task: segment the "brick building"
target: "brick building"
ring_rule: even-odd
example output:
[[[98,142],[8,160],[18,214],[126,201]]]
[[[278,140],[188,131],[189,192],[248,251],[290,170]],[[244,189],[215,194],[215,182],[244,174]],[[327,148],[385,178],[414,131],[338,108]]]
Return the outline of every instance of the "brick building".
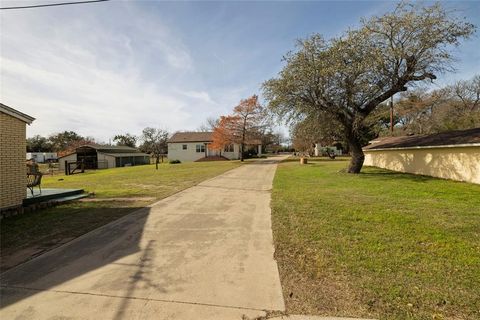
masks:
[[[0,211],[21,206],[24,198],[26,197],[26,187],[27,183],[26,176],[26,165],[25,161],[26,151],[26,124],[31,124],[34,118],[19,111],[0,103]]]

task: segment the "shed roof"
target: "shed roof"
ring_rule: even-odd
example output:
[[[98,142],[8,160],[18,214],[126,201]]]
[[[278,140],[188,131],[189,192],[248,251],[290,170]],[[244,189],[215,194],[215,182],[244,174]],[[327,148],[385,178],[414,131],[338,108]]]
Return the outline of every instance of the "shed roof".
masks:
[[[480,128],[474,128],[472,129],[451,131],[428,135],[417,135],[397,137],[390,137],[380,138],[376,140],[373,140],[371,144],[363,148],[365,150],[397,149],[421,148],[436,147],[455,147],[473,145],[480,145]]]
[[[85,147],[94,149],[98,152],[117,157],[126,156],[148,156],[148,154],[140,152],[138,149],[126,146],[115,146],[105,145],[91,144],[88,144],[77,147],[74,152],[69,153],[58,158],[61,159],[71,155],[77,153],[77,150]]]
[[[115,153],[122,152],[126,153],[141,152],[137,149],[132,147],[124,146],[101,145],[96,144],[85,144],[87,145],[83,145],[76,148],[77,149],[84,147],[89,147],[94,149],[100,152]]]
[[[212,142],[213,140],[213,132],[177,132],[167,141],[170,143],[195,142]]]
[[[140,156],[149,157],[149,155],[145,153],[140,152],[134,153],[126,153],[122,152],[116,153],[108,153],[100,152],[103,154],[108,156],[112,156],[117,158],[118,157],[136,157]]]
[[[59,160],[66,157],[76,154],[76,152],[71,152],[69,153],[68,153],[62,156],[58,157],[58,161]]]
[[[36,119],[32,117],[15,109],[3,104],[4,103],[0,103],[0,112],[7,114],[20,120],[28,124],[30,124]]]

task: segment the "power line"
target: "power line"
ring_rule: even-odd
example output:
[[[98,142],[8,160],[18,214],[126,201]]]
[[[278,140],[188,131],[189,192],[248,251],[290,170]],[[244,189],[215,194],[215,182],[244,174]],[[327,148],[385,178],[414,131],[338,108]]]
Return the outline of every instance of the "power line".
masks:
[[[45,4],[34,5],[24,6],[2,7],[0,9],[0,10],[19,9],[23,9],[38,8],[43,7],[62,6],[67,5],[84,4],[111,1],[109,0],[90,0],[86,1],[68,2],[61,3]]]

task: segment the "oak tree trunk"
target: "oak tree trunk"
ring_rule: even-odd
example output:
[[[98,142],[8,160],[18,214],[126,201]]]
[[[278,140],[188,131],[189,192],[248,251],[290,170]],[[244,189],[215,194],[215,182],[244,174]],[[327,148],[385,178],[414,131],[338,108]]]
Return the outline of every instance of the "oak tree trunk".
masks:
[[[365,157],[362,148],[361,144],[357,137],[354,136],[356,135],[350,135],[347,139],[348,144],[351,152],[351,160],[348,169],[348,173],[352,173],[356,174],[360,173],[361,170],[364,162]]]

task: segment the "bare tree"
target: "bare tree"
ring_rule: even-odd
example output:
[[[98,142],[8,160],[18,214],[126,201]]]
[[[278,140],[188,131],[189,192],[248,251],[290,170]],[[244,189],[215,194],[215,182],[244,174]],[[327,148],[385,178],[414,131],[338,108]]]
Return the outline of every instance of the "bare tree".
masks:
[[[451,85],[451,90],[454,96],[460,100],[464,108],[470,111],[476,111],[480,106],[480,75],[476,75],[470,80],[466,81],[464,80],[456,82],[452,87]]]
[[[210,117],[205,120],[205,121],[197,130],[197,131],[204,132],[213,132],[214,130],[219,124],[220,119],[218,118]]]
[[[402,94],[400,99],[396,104],[396,112],[398,116],[399,124],[396,134],[429,134],[449,130],[467,129],[480,126],[480,76],[476,76],[469,80],[462,80],[446,87],[431,91],[423,89],[418,89],[414,91]]]
[[[146,127],[148,128],[143,129],[141,139],[143,143],[140,147],[141,151],[148,153],[154,156],[156,160],[156,169],[158,170],[159,159],[162,154],[167,153],[167,147],[168,149],[167,143],[169,136],[168,131],[162,129],[158,129],[150,127]]]

